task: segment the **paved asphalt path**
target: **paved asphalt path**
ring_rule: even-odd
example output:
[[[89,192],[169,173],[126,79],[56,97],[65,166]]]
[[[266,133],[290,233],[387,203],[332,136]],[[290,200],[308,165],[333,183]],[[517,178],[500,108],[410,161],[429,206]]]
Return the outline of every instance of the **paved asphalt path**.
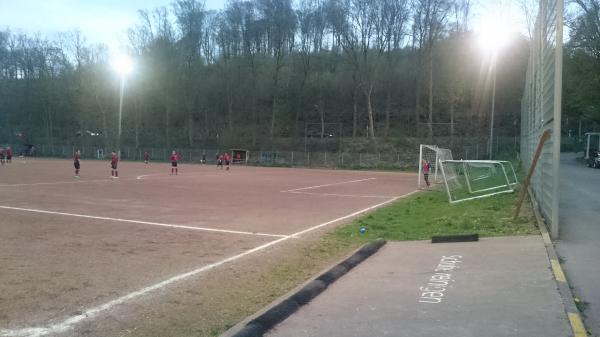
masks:
[[[390,242],[378,252],[331,285],[328,289],[268,333],[267,337],[363,337],[367,336],[422,337],[506,337],[510,336],[537,337],[563,337],[571,335],[570,327],[552,275],[544,244],[540,236],[485,238],[478,242],[432,244],[426,241],[402,242]]]
[[[557,253],[563,260],[563,266],[570,284],[574,289],[574,294],[587,304],[584,314],[584,319],[587,327],[591,329],[593,336],[600,337],[600,169],[592,169],[577,161],[574,153],[563,153],[561,157],[559,229],[559,239],[556,244]]]

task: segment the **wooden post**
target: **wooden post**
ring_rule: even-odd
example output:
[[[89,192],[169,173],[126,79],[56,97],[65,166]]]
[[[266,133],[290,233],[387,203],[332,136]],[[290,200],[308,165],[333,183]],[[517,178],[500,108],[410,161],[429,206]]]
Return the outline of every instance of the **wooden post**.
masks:
[[[521,207],[529,186],[530,182],[532,176],[540,156],[544,145],[546,141],[550,138],[551,134],[551,130],[546,130],[542,135],[539,142],[533,159],[526,179],[524,182],[516,208],[513,220],[514,222],[518,217]]]

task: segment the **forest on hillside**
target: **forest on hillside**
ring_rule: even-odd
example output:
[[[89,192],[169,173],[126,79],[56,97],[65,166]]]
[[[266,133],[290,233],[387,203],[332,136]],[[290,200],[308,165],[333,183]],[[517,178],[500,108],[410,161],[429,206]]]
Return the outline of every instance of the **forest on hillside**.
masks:
[[[527,34],[515,36],[509,46],[500,51],[494,69],[490,55],[479,50],[472,27],[472,3],[468,0],[252,0],[230,0],[223,10],[207,10],[200,0],[176,0],[171,6],[139,11],[139,22],[129,29],[127,51],[135,64],[133,72],[126,78],[123,103],[121,144],[135,148],[154,147],[175,148],[224,147],[301,149],[310,140],[368,144],[370,150],[377,149],[378,144],[402,144],[407,141],[453,141],[457,139],[487,139],[489,132],[493,72],[496,71],[495,134],[501,137],[517,137],[520,132],[519,118],[529,47]],[[0,32],[0,144],[22,142],[51,145],[85,144],[113,148],[117,142],[120,78],[110,67],[111,52],[105,45],[91,45],[79,31],[67,32],[52,40],[40,36],[5,30]],[[600,47],[599,0],[576,0],[578,11],[569,17],[570,39],[565,52],[564,118],[566,129],[593,128],[600,119],[598,100]]]

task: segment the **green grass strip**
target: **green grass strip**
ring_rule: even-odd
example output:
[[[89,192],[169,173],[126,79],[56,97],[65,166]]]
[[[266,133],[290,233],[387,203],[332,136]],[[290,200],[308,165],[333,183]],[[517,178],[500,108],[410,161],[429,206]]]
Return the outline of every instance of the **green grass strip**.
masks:
[[[446,192],[438,191],[423,191],[412,196],[398,201],[389,206],[377,210],[369,214],[335,230],[331,235],[348,240],[368,241],[378,238],[400,241],[405,240],[428,240],[435,235],[469,234],[477,233],[481,236],[502,236],[539,234],[530,208],[519,217],[515,223],[512,219],[513,211],[518,193],[505,194],[454,204],[448,203]],[[367,230],[363,233],[359,233],[361,226]]]

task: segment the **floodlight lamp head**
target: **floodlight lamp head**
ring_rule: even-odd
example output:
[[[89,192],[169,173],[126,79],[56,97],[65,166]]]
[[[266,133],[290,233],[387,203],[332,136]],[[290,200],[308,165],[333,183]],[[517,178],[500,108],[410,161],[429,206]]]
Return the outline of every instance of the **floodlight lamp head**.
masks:
[[[111,63],[112,68],[120,75],[123,76],[130,74],[133,69],[133,63],[130,57],[124,54],[120,54],[120,55],[113,56]]]
[[[485,20],[482,20],[478,31],[478,39],[479,45],[484,52],[494,53],[502,49],[509,43],[511,34],[511,28],[507,20],[504,20],[502,15],[491,17]]]

